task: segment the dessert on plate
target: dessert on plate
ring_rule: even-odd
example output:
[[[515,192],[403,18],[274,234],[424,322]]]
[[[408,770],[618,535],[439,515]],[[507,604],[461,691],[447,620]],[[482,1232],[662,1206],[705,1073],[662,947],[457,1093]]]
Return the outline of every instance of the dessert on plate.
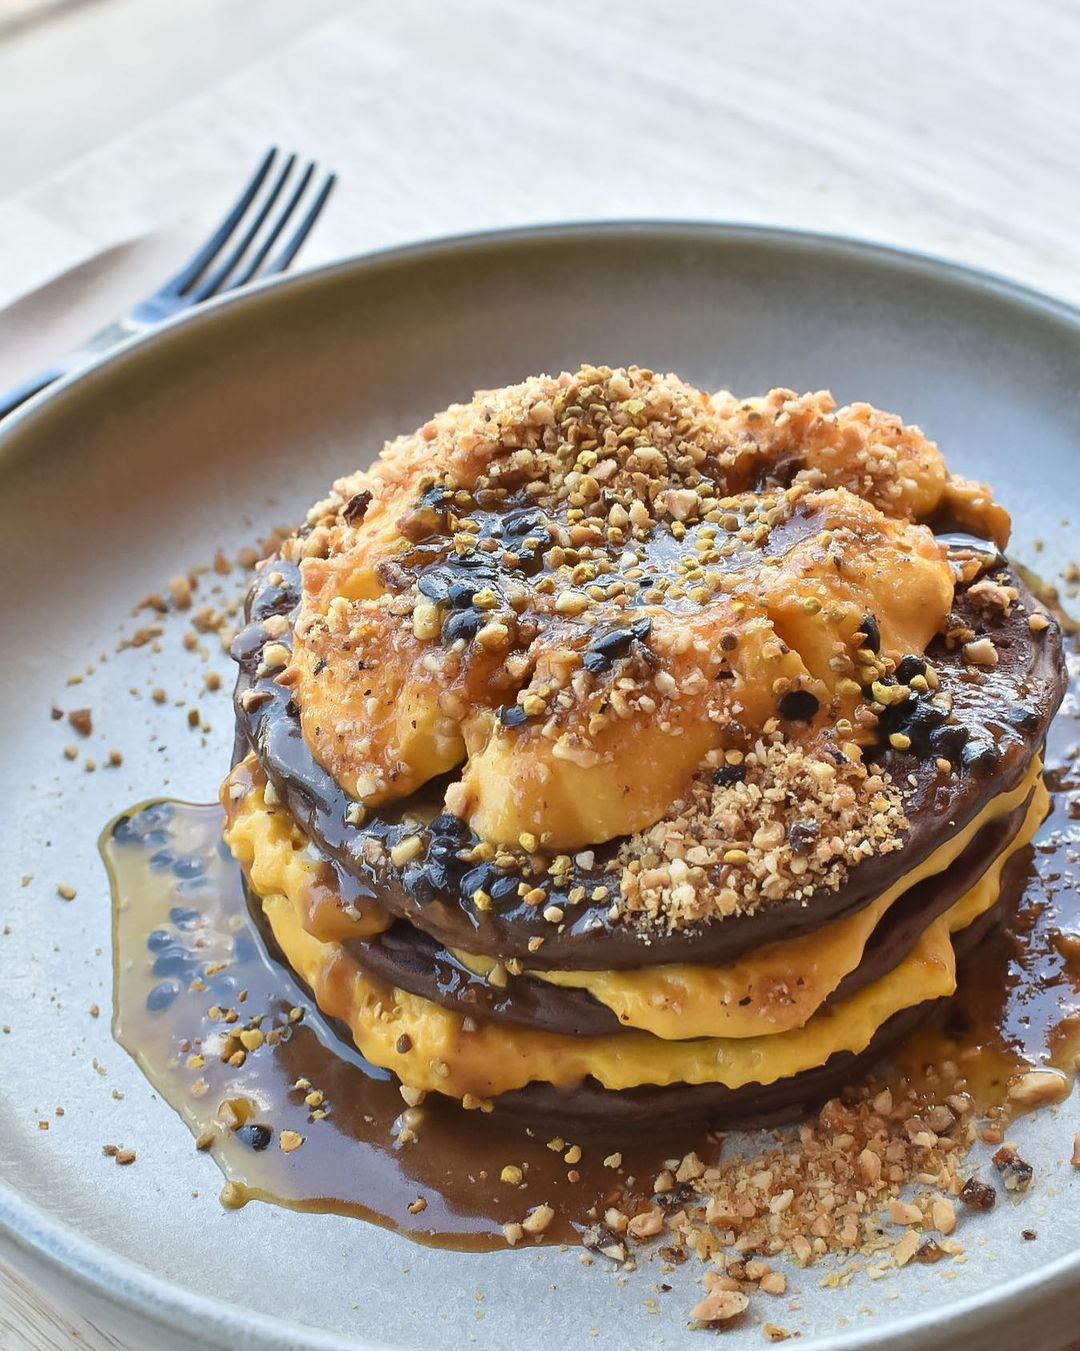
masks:
[[[473,1107],[579,1122],[755,1124],[791,1115],[849,1084],[955,989],[957,954],[977,942],[998,917],[1002,870],[1030,841],[1047,809],[1039,752],[1066,685],[1059,628],[1004,559],[1010,520],[985,487],[949,473],[934,443],[893,415],[819,394],[707,395],[670,374],[591,367],[479,394],[387,446],[374,468],[342,478],[257,573],[238,640],[236,761],[222,788],[227,843],[244,871],[250,903],[268,941],[369,1061],[397,1075],[409,1104],[434,1091]]]

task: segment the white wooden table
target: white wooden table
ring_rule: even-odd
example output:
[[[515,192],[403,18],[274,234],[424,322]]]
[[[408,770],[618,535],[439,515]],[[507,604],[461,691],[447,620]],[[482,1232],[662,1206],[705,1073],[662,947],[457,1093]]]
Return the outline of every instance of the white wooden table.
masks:
[[[277,6],[230,5],[201,0],[193,11],[213,42],[218,11],[231,64],[225,73],[202,66],[198,91],[49,177],[0,202],[0,307],[121,241],[172,229],[178,242],[214,220],[248,166],[270,142],[314,154],[341,173],[340,188],[304,255],[307,263],[432,235],[544,220],[620,217],[691,217],[763,222],[857,235],[955,257],[1080,302],[1080,6],[1070,0],[914,0],[888,6],[868,0],[694,0],[660,6],[653,0],[452,0],[306,4],[303,30]],[[115,1348],[118,1343],[14,1278],[0,1276],[0,1344],[5,1348]],[[31,341],[0,311],[0,367],[27,374],[52,342],[76,338],[104,301],[90,290],[77,311]],[[94,6],[78,20],[92,33]]]

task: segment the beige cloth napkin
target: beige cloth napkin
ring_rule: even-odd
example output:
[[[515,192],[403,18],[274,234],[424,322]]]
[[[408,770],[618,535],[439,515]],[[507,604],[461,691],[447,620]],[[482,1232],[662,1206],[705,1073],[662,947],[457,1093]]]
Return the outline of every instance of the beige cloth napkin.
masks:
[[[196,231],[171,228],[118,244],[98,254],[0,310],[0,393],[47,366],[125,313],[137,302],[152,292],[183,266],[201,241]]]

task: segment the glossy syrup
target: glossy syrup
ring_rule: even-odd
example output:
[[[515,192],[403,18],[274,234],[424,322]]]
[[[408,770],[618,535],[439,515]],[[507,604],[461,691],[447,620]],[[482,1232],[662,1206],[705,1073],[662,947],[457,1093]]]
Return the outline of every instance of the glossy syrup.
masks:
[[[398,1230],[422,1242],[478,1251],[507,1245],[502,1225],[522,1219],[530,1208],[545,1202],[557,1212],[543,1241],[571,1240],[610,1203],[632,1200],[669,1157],[694,1145],[668,1131],[663,1141],[607,1140],[578,1143],[568,1137],[556,1151],[551,1131],[533,1134],[522,1123],[429,1098],[420,1109],[407,1109],[392,1076],[372,1066],[338,1037],[286,970],[269,956],[245,905],[238,868],[221,841],[222,813],[219,807],[163,801],[146,804],[114,823],[101,840],[114,891],[114,1035],[221,1168],[227,1180],[221,1200],[232,1207],[258,1198],[300,1209],[351,1214]],[[280,1148],[289,1130],[304,1139],[291,1153]],[[618,1150],[624,1156],[618,1173],[602,1161]],[[503,1167],[521,1169],[522,1181],[502,1181]]]
[[[503,1227],[543,1202],[556,1210],[543,1242],[568,1241],[613,1204],[632,1209],[666,1159],[710,1147],[701,1130],[652,1138],[614,1133],[561,1141],[496,1112],[487,1114],[430,1098],[418,1109],[407,1109],[392,1077],[371,1066],[328,1026],[313,1002],[267,952],[246,907],[237,866],[221,842],[221,808],[162,801],[135,809],[106,829],[101,848],[111,875],[114,899],[115,1035],[228,1179],[221,1200],[232,1207],[257,1198],[304,1210],[344,1212],[396,1229],[421,1242],[477,1251],[505,1246]],[[1070,653],[1071,683],[1066,702],[1051,730],[1045,761],[1053,808],[1034,844],[1008,870],[1007,919],[961,967],[959,993],[909,1042],[898,1058],[898,1071],[917,1081],[932,1067],[954,1061],[983,1112],[1007,1107],[1009,1080],[1024,1069],[1054,1066],[1069,1074],[1080,1045],[1080,661]],[[288,1131],[304,1142],[287,1152]],[[618,1152],[621,1167],[604,1163]]]
[[[1080,654],[1068,650],[1069,685],[1062,708],[1050,728],[1044,758],[1051,808],[1032,845],[1005,868],[1007,918],[959,965],[957,994],[910,1040],[899,1059],[901,1067],[916,1079],[927,1066],[955,1060],[980,1111],[991,1111],[1006,1104],[1009,1081],[1026,1069],[1058,1068],[1071,1085],[1080,1048]]]

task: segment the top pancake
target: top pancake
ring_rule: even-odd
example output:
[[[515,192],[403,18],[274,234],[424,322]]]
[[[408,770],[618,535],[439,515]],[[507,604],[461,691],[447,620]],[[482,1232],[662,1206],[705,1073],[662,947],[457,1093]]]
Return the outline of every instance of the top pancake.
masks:
[[[919,862],[1023,773],[1063,692],[1057,627],[1029,628],[1033,603],[990,553],[963,563],[912,517],[948,514],[1001,535],[1003,515],[979,488],[948,479],[935,448],[916,431],[863,406],[834,414],[827,396],[712,399],[648,372],[591,371],[481,397],[390,449],[374,474],[344,481],[255,581],[250,628],[239,640],[238,726],[304,828],[386,906],[452,947],[527,960],[532,967],[621,967],[664,961],[717,961],[849,913]]]
[[[944,689],[954,695],[959,717],[923,734],[918,725],[927,716],[923,699],[893,724],[915,728],[912,751],[883,750],[881,760],[903,784],[908,829],[899,850],[865,859],[836,890],[822,890],[803,900],[779,902],[694,929],[665,932],[644,930],[613,916],[609,899],[569,902],[574,887],[601,885],[607,863],[618,856],[619,841],[596,849],[593,867],[586,872],[577,862],[551,900],[565,908],[564,923],[556,928],[517,894],[521,873],[458,858],[479,841],[458,819],[440,811],[438,792],[414,795],[406,809],[369,816],[359,827],[348,820],[355,803],[311,756],[289,694],[268,675],[257,676],[265,616],[291,613],[298,598],[284,563],[265,568],[251,593],[250,624],[234,646],[242,667],[237,689],[237,729],[306,833],[355,879],[357,897],[368,897],[415,923],[450,948],[520,958],[539,969],[604,969],[667,962],[723,962],[764,943],[798,935],[853,912],[913,868],[978,814],[991,798],[1019,783],[1063,694],[1059,631],[1054,623],[1036,635],[1028,628],[1027,613],[1042,613],[1014,577],[1011,581],[1023,595],[1010,616],[990,614],[958,594],[955,618],[995,642],[1001,660],[989,676],[982,667],[973,681],[959,649],[948,650],[942,639],[929,650]],[[423,841],[421,855],[397,866],[390,860],[393,846],[416,835]],[[961,743],[956,772],[944,777],[937,768],[938,750]],[[492,898],[491,909],[479,911],[471,899],[483,882]],[[528,946],[537,935],[546,939],[537,951]]]

